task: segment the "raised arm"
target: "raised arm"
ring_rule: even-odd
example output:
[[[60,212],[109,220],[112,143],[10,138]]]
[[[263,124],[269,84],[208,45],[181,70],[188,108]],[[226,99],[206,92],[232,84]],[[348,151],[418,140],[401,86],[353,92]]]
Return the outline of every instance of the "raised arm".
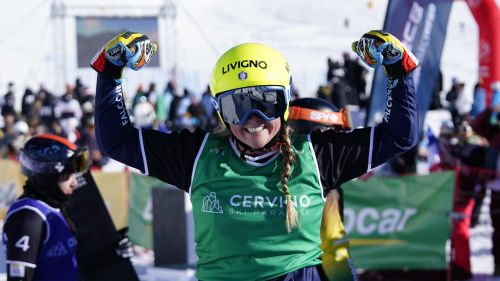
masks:
[[[138,169],[145,173],[147,170],[143,159],[144,149],[141,145],[141,134],[131,123],[125,105],[121,85],[123,68],[126,66],[137,71],[146,65],[156,51],[156,45],[150,42],[147,36],[143,34],[127,31],[120,34],[108,42],[96,55],[91,62],[91,67],[99,73],[97,78],[95,119],[96,129],[96,137],[99,148],[110,157],[125,164]]]
[[[362,59],[365,63],[372,67],[383,65],[388,78],[385,114],[381,123],[377,126],[358,129],[348,132],[336,132],[332,130],[322,133],[315,133],[311,136],[323,180],[327,182],[329,186],[336,186],[361,175],[373,168],[385,162],[396,155],[407,151],[418,142],[418,125],[417,106],[412,71],[417,67],[418,63],[415,59],[393,35],[380,31],[371,31],[363,35],[361,39],[353,44],[353,49]]]
[[[138,33],[124,32],[113,39],[100,50],[90,65],[98,72],[97,80],[95,117],[96,131],[96,137],[99,148],[110,157],[127,165],[138,169],[145,174],[156,177],[181,189],[188,191],[191,182],[191,174],[198,151],[205,137],[205,133],[199,130],[192,133],[187,130],[179,132],[165,133],[149,129],[137,129],[131,124],[126,108],[122,91],[122,69],[126,66],[134,70],[138,70],[146,65],[156,50],[156,45],[150,43],[146,36]]]
[[[387,91],[387,100],[385,113],[382,122],[374,128],[373,141],[373,145],[371,151],[371,162],[368,169],[373,168],[383,163],[398,154],[404,153],[417,144],[418,138],[418,115],[416,97],[412,73],[395,80],[389,81]]]
[[[95,121],[96,139],[100,150],[113,159],[140,170],[144,173],[145,171],[140,142],[141,142],[139,131],[131,123],[127,111],[123,97],[121,84],[117,82],[107,74],[99,73],[97,77],[97,83],[95,103]]]
[[[354,42],[352,46],[353,50],[360,56],[365,63],[371,67],[384,66],[384,71],[388,78],[387,87],[386,108],[382,122],[375,129],[370,138],[370,144],[369,169],[379,165],[386,161],[395,155],[407,151],[417,143],[418,139],[418,125],[417,106],[413,78],[411,72],[418,67],[418,61],[410,51],[394,36],[386,32],[378,30],[373,30],[364,34],[359,41]]]

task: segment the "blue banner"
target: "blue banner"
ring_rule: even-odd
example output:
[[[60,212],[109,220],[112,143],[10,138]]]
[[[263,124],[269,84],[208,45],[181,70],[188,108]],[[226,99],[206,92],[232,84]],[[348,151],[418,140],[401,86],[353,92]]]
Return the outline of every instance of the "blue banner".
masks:
[[[439,73],[441,56],[446,34],[449,15],[453,0],[406,0],[402,1],[396,0],[391,0],[388,5],[384,26],[383,30],[387,31],[397,37],[417,58],[420,62],[421,66],[414,71],[414,79],[417,96],[420,132],[422,131],[423,121],[430,104],[435,83]],[[381,122],[386,105],[386,77],[381,66],[375,72],[372,86],[370,102],[366,119],[366,125],[373,125]]]

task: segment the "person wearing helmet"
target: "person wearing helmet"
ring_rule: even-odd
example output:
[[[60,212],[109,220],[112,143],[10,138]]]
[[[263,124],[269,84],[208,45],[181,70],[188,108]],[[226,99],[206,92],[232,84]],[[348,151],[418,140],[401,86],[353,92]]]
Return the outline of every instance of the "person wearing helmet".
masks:
[[[22,172],[27,178],[23,193],[10,207],[6,215],[2,238],[6,247],[7,281],[34,281],[65,280],[69,281],[78,280],[77,266],[75,253],[77,244],[72,224],[68,217],[62,204],[73,192],[78,185],[76,174],[85,171],[88,167],[88,155],[86,150],[78,148],[64,138],[49,134],[41,134],[33,137],[26,142],[19,154],[19,160]]]
[[[341,187],[331,188],[327,196],[324,205],[322,221],[320,231],[321,243],[321,247],[323,254],[321,258],[323,269],[329,280],[341,280],[346,281],[357,280],[355,268],[348,250],[349,244],[348,240],[345,236],[345,229],[343,223],[343,193]],[[320,98],[298,98],[290,101],[290,111],[288,123],[295,133],[309,134],[314,131],[318,130],[322,131],[332,129],[338,131],[352,130],[352,123],[349,112],[345,107],[339,111],[335,105],[328,101]]]
[[[328,280],[321,267],[320,228],[325,197],[331,189],[385,162],[396,154],[406,151],[416,144],[418,131],[415,92],[411,71],[417,67],[416,59],[390,34],[379,31],[370,31],[351,47],[365,62],[374,67],[383,64],[389,79],[386,115],[381,125],[344,132],[317,131],[309,135],[293,134],[287,124],[292,81],[291,69],[285,58],[276,50],[263,44],[251,43],[240,44],[226,51],[216,63],[209,83],[214,104],[224,127],[224,131],[210,132],[185,130],[168,134],[152,130],[133,128],[128,117],[122,93],[122,73],[125,66],[137,70],[145,66],[156,51],[156,46],[143,34],[127,31],[114,38],[99,51],[91,62],[91,66],[98,72],[97,79],[95,120],[97,141],[101,149],[111,157],[189,193],[192,205],[197,257],[196,277],[200,280]]]
[[[322,130],[333,129],[339,131],[352,129],[352,123],[348,108],[343,108],[340,110],[333,104],[325,99],[317,98],[298,98],[290,101],[290,111],[288,124],[292,127],[293,131],[297,133],[310,133],[316,130]]]

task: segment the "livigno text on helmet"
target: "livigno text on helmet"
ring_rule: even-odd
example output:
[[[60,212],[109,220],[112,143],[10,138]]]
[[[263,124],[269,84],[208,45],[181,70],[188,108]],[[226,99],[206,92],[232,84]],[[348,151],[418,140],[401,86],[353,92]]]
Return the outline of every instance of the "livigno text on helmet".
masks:
[[[241,60],[243,61],[238,61],[231,63],[230,63],[226,66],[222,68],[222,74],[225,74],[232,70],[243,68],[255,67],[256,68],[266,69],[268,65],[267,66],[267,62],[258,60]]]

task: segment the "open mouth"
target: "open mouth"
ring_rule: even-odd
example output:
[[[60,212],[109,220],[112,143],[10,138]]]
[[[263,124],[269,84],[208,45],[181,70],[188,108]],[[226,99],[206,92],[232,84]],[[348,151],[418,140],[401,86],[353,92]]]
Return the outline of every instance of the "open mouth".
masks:
[[[243,129],[248,133],[253,134],[254,134],[258,133],[265,129],[265,125],[263,123],[262,125],[255,127],[248,127]]]

